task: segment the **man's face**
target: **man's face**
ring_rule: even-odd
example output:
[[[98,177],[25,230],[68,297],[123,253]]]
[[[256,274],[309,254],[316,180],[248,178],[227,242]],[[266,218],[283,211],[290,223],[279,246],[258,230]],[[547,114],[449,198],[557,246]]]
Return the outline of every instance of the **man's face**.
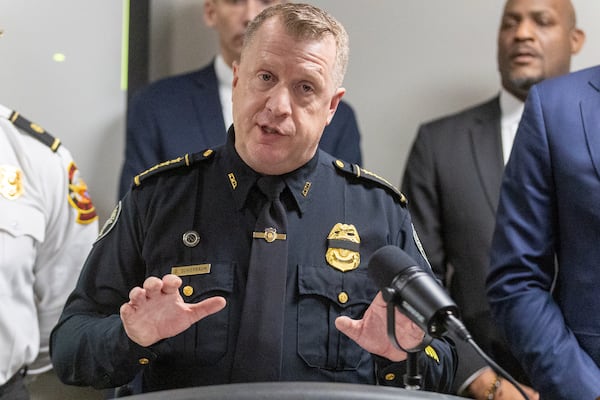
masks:
[[[335,39],[331,35],[319,40],[298,40],[288,35],[278,18],[272,18],[261,26],[245,50],[239,65],[234,62],[233,97],[233,110],[235,133],[235,147],[239,155],[251,168],[260,173],[270,175],[278,175],[293,171],[306,163],[314,156],[324,128],[331,120],[345,89],[334,87],[333,74],[336,57]]]
[[[524,100],[530,87],[534,84],[544,79],[564,74],[569,72],[571,55],[578,52],[583,42],[583,33],[575,28],[574,13],[569,0],[508,0],[505,6],[498,36],[498,65],[504,88],[515,96]]]
[[[219,43],[222,55],[228,65],[231,65],[234,60],[239,60],[241,50],[244,36],[245,30],[250,21],[264,9],[269,6],[282,2],[279,0],[205,0],[204,7],[204,18],[206,25],[215,29],[219,37]]]

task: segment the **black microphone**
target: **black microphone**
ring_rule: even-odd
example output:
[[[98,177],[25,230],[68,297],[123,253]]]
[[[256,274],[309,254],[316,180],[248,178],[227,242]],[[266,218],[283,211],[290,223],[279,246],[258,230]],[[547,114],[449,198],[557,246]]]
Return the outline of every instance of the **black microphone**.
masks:
[[[381,290],[385,301],[395,303],[399,310],[432,337],[441,337],[448,329],[465,341],[472,337],[458,318],[459,311],[457,306],[444,289],[405,252],[397,246],[387,245],[374,252],[368,264],[368,272],[370,276]]]
[[[397,246],[387,245],[374,252],[368,264],[368,273],[381,290],[384,299],[388,304],[388,336],[399,345],[395,337],[390,316],[394,315],[393,304],[405,315],[431,337],[440,337],[448,330],[462,340],[468,342],[483,359],[499,374],[515,386],[524,399],[528,400],[529,398],[516,380],[494,361],[477,345],[464,325],[458,318],[458,307],[442,287],[405,252]],[[409,352],[407,360],[408,364],[404,383],[418,382],[415,388],[419,388],[420,382],[414,353]]]

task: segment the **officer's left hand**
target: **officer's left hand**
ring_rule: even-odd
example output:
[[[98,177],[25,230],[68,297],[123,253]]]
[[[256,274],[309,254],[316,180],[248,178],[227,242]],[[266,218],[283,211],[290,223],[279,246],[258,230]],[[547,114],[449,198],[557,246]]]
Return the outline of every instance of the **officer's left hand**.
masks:
[[[387,323],[386,319],[387,311],[387,306],[380,292],[379,292],[365,313],[361,320],[354,320],[345,316],[338,317],[335,321],[336,327],[343,333],[353,340],[365,350],[371,353],[388,359],[395,362],[405,360],[407,357],[406,353],[398,349],[392,344],[387,335]],[[424,337],[424,332],[415,324],[402,314],[396,310],[395,321],[395,329],[397,340],[403,348],[408,349],[418,346],[422,341]]]

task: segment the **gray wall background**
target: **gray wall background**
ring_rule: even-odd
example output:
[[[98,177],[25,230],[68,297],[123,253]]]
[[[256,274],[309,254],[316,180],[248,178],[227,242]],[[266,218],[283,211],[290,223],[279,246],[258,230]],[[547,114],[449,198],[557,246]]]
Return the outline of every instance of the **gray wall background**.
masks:
[[[92,198],[103,222],[107,218],[115,204],[118,178],[123,157],[126,101],[126,94],[120,87],[123,1],[117,0],[0,0],[0,29],[5,29],[0,41],[0,103],[19,112],[24,116],[36,122],[62,141],[71,153],[89,187]],[[52,61],[55,53],[65,54],[64,62]]]
[[[496,35],[504,0],[313,0],[312,3],[329,11],[344,24],[350,35],[351,51],[349,68],[345,80],[346,98],[355,108],[363,137],[362,146],[365,167],[399,184],[408,152],[420,123],[485,100],[499,92],[499,82],[496,66]],[[125,102],[126,96],[119,86],[121,56],[122,0],[0,0],[0,25],[6,32],[0,40],[0,102],[21,111],[60,138],[72,152],[89,185],[92,196],[103,220],[107,217],[116,200],[118,177],[123,158]],[[202,22],[202,0],[151,0],[151,19],[150,76],[152,80],[197,68],[211,60],[216,51],[216,36]],[[572,70],[600,64],[600,0],[574,0],[579,24],[587,33],[587,41],[581,53],[574,58]],[[54,63],[50,58],[56,50],[66,53],[66,62]]]

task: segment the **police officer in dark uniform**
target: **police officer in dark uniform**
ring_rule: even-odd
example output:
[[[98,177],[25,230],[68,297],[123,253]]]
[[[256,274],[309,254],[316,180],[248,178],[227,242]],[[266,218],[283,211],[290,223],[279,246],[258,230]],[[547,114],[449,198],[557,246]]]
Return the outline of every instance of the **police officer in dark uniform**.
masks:
[[[344,92],[341,86],[348,55],[346,32],[338,22],[318,8],[301,4],[283,4],[266,9],[249,25],[240,63],[234,65],[233,96],[234,125],[224,146],[163,163],[135,177],[133,189],[120,202],[102,230],[52,336],[51,351],[56,371],[66,383],[106,388],[122,385],[141,375],[143,391],[237,382],[268,381],[328,381],[401,386],[407,354],[391,345],[385,329],[385,305],[374,283],[366,275],[371,253],[388,244],[400,246],[425,268],[431,270],[416,243],[404,197],[379,177],[354,165],[347,165],[316,148],[325,125],[329,123]],[[455,352],[448,342],[436,339],[418,355],[425,390],[450,391],[455,369]],[[400,345],[406,349],[419,346],[426,335],[415,324],[397,312],[396,332]],[[263,195],[265,177],[283,188],[280,195]],[[255,227],[266,213],[271,218],[265,229]],[[257,259],[263,244],[269,257]]]

